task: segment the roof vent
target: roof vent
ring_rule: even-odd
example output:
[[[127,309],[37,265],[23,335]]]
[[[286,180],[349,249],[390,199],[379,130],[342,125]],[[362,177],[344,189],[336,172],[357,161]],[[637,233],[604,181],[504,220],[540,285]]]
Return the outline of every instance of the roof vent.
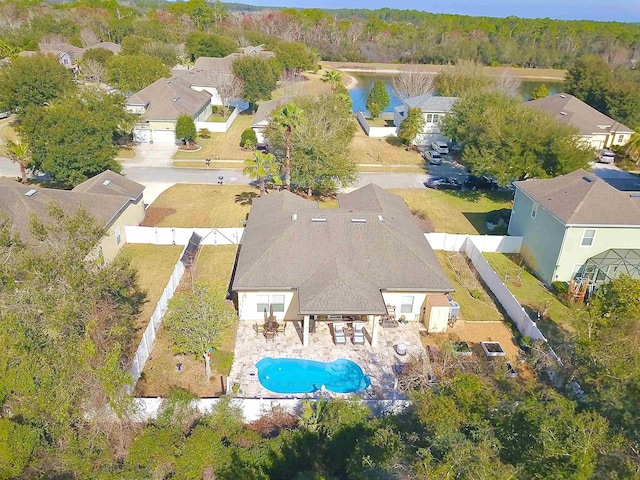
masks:
[[[351,221],[353,223],[357,223],[362,224],[367,222],[368,221],[364,218],[352,218]]]
[[[596,180],[592,177],[587,175],[588,176],[584,176],[583,179],[584,180],[590,183],[594,182]]]
[[[38,191],[35,189],[31,189],[25,193],[25,196],[30,197],[32,197]]]
[[[174,102],[178,102],[176,101],[180,100],[180,97],[175,97],[171,100]]]
[[[297,213],[293,213],[291,216],[291,220],[294,221],[296,221],[298,217]]]
[[[109,186],[111,184],[111,180],[107,180],[109,179],[105,180],[102,184],[104,186]]]
[[[324,223],[328,220],[324,217],[312,217],[311,220],[311,222],[318,223]]]
[[[567,115],[567,113],[563,111],[561,111],[560,114],[563,115]]]
[[[378,215],[378,218],[380,222],[384,222],[384,219],[382,215]]]
[[[558,95],[562,98],[566,98],[566,95],[562,94]]]

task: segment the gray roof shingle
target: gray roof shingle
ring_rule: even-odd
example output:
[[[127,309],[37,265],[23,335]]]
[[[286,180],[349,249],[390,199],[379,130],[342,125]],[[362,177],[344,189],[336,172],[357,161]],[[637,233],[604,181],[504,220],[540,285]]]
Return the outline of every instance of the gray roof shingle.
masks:
[[[453,290],[435,255],[402,199],[374,185],[368,185],[350,193],[339,196],[339,209],[318,209],[317,203],[305,200],[287,191],[279,192],[254,200],[240,250],[233,285],[233,290],[283,290],[298,289],[299,313],[386,313],[380,290],[449,292]]]
[[[581,135],[605,134],[610,132],[617,133],[632,133],[631,129],[603,114],[570,94],[562,93],[548,96],[540,99],[527,102],[524,105],[528,107],[533,107],[551,114],[560,122],[566,124],[576,127]]]
[[[409,98],[404,101],[408,107],[413,108],[417,107],[420,108],[425,112],[437,112],[448,113],[458,99],[458,97],[435,96],[431,94],[426,94]]]
[[[631,197],[628,193],[622,192],[611,186],[604,181],[582,169],[580,169],[568,174],[549,179],[528,180],[515,182],[516,188],[522,191],[566,225],[640,225],[640,201]]]

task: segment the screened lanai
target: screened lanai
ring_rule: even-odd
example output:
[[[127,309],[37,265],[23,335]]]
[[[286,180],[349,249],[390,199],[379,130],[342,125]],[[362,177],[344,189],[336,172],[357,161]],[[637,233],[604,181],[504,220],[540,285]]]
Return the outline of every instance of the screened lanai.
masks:
[[[623,274],[627,274],[635,279],[640,279],[640,249],[610,249],[588,259],[579,275],[585,279],[589,280],[597,285],[607,282],[618,277]]]

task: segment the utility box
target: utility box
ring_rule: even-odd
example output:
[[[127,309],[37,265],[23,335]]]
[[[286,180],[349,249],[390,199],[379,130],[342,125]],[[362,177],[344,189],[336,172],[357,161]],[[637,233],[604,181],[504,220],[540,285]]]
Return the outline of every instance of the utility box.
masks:
[[[427,295],[425,302],[425,306],[423,318],[423,322],[429,333],[440,333],[446,331],[450,314],[451,307],[447,296],[443,294],[437,294],[435,295]]]

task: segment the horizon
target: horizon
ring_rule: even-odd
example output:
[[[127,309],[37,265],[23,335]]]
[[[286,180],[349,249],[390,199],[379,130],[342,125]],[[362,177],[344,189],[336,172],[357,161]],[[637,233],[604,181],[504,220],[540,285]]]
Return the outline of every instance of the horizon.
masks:
[[[536,19],[550,18],[556,20],[585,20],[609,22],[634,23],[640,23],[640,2],[636,0],[616,0],[608,5],[596,0],[564,0],[560,2],[547,0],[533,2],[525,0],[486,0],[481,3],[469,3],[464,0],[456,0],[450,1],[436,0],[427,7],[417,8],[412,0],[398,0],[391,2],[384,0],[370,0],[364,8],[360,0],[254,0],[243,4],[261,7],[294,8],[306,9],[315,8],[326,10],[348,9],[375,10],[386,8],[397,10],[415,10],[438,14],[449,14],[479,17],[491,17],[502,18],[513,16],[521,18]]]

